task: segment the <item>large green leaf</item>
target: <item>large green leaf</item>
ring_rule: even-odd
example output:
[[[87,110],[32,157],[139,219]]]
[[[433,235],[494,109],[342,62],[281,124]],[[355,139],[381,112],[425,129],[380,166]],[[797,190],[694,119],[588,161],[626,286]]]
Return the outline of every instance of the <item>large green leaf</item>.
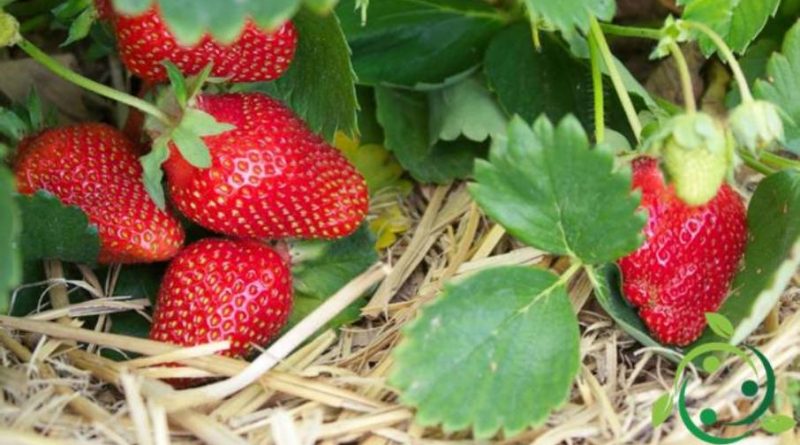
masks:
[[[609,21],[613,18],[616,11],[616,0],[524,0],[530,14],[535,18],[541,18],[552,24],[557,28],[566,32],[570,32],[576,27],[584,31],[588,30],[591,17],[596,17],[601,20]]]
[[[555,128],[546,117],[539,118],[532,128],[518,117],[513,119],[506,138],[496,138],[488,161],[476,161],[475,176],[477,182],[470,187],[473,197],[490,217],[501,224],[513,235],[527,244],[552,253],[572,256],[587,264],[598,264],[613,261],[636,249],[642,241],[641,231],[646,217],[636,211],[640,199],[631,193],[631,178],[629,170],[613,172],[613,154],[602,146],[591,149],[586,135],[575,117],[567,116]]]
[[[378,260],[378,256],[374,246],[376,241],[366,225],[362,225],[355,233],[343,239],[332,241],[295,241],[292,246],[294,286],[297,291],[309,297],[324,300],[332,295]]]
[[[393,152],[400,163],[414,178],[421,182],[447,183],[454,179],[468,176],[472,171],[474,158],[485,152],[484,145],[463,139],[452,141],[440,141],[431,145],[431,138],[429,94],[382,87],[376,87],[377,116],[379,123],[383,126],[385,135],[385,147]]]
[[[776,53],[772,55],[768,64],[766,80],[757,80],[754,91],[757,97],[768,100],[780,106],[784,113],[785,146],[796,153],[800,153],[800,22],[790,29],[785,38],[782,49],[782,53]]]
[[[757,328],[776,304],[800,264],[800,173],[793,171],[784,171],[772,175],[763,180],[754,194],[748,210],[748,221],[749,239],[745,254],[744,266],[735,277],[732,286],[733,290],[718,312],[731,320],[735,327],[729,341],[733,344],[738,344]],[[707,330],[697,344],[713,341],[727,341]]]
[[[439,84],[451,77],[477,66],[481,61],[482,53],[492,35],[503,26],[507,19],[500,11],[479,0],[370,0],[367,24],[362,23],[361,14],[355,9],[355,0],[343,0],[336,9],[353,52],[353,62],[360,82],[372,85],[382,83],[411,86],[419,84]]]
[[[430,93],[430,131],[431,143],[441,140],[453,141],[462,136],[472,141],[483,142],[493,135],[504,134],[508,123],[508,118],[500,107],[497,101],[486,87],[484,80],[480,77],[470,77],[451,86],[434,91]]]
[[[143,264],[141,265],[126,265],[122,267],[117,278],[114,295],[128,297],[135,299],[148,298],[154,308],[159,288],[165,269],[165,264]],[[127,311],[111,315],[111,332],[119,334],[147,339],[151,325],[147,318],[135,311]]]
[[[20,282],[22,271],[22,266],[17,245],[17,240],[21,227],[21,222],[17,206],[14,200],[15,187],[12,173],[0,164],[0,314],[4,314],[8,311],[9,301],[9,291]]]
[[[238,86],[238,90],[256,90],[264,92],[284,101],[298,114],[303,118],[314,131],[321,134],[331,141],[337,129],[353,135],[357,132],[356,112],[358,107],[356,95],[354,74],[350,60],[348,47],[336,16],[332,14],[325,17],[318,16],[306,10],[302,10],[295,18],[294,22],[301,36],[295,59],[286,74],[276,81]]]
[[[44,191],[40,191],[31,196],[17,196],[17,202],[22,215],[23,227],[19,242],[23,257],[27,260],[50,259],[58,259],[69,262],[92,264],[96,262],[100,248],[100,242],[96,226],[90,225],[86,214],[77,207],[63,205],[58,198]]]
[[[582,123],[590,123],[593,116],[592,99],[592,87],[589,69],[573,57],[557,38],[550,34],[541,34],[541,49],[537,51],[533,46],[530,28],[527,24],[521,23],[500,32],[492,41],[486,53],[484,68],[491,88],[495,91],[501,104],[510,115],[517,114],[531,123],[543,113],[553,120],[558,120],[570,113],[576,114]]]
[[[267,29],[274,29],[293,16],[303,3],[316,12],[323,13],[331,10],[337,1],[331,0],[156,0],[171,31],[183,42],[189,44],[197,42],[205,32],[209,32],[221,41],[230,42],[238,36],[247,18],[252,18],[261,26]],[[112,0],[116,10],[129,14],[140,14],[150,7],[154,0]]]
[[[701,22],[707,25],[723,37],[724,41],[735,51],[743,54],[750,44],[759,34],[766,24],[769,18],[775,15],[781,0],[679,0],[678,5],[685,5],[683,18],[687,20]],[[700,47],[707,56],[711,54],[717,49],[706,36],[700,36]]]
[[[542,423],[552,410],[564,402],[569,394],[579,361],[579,333],[578,324],[564,287],[552,273],[532,268],[506,267],[485,270],[456,284],[450,284],[434,303],[424,308],[420,316],[404,329],[404,338],[394,352],[395,364],[388,382],[400,390],[401,401],[417,409],[416,422],[422,425],[442,424],[446,431],[462,430],[471,426],[476,438],[490,438],[502,429],[505,437],[510,437],[528,427]]]

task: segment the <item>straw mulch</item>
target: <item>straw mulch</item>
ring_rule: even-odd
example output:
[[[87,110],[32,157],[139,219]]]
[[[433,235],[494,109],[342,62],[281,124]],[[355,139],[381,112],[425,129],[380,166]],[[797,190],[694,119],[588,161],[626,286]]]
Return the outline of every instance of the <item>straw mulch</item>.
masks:
[[[100,443],[105,444],[296,444],[356,442],[377,445],[392,443],[472,443],[469,433],[446,434],[436,428],[423,428],[413,423],[413,412],[398,403],[395,393],[384,383],[402,327],[440,291],[444,282],[496,265],[536,265],[562,271],[566,262],[513,242],[500,227],[488,222],[469,197],[463,185],[423,189],[405,205],[416,226],[382,256],[384,267],[376,266],[335,295],[331,304],[344,304],[370,286],[378,286],[359,323],[336,332],[313,334],[332,310],[330,306],[272,346],[259,358],[258,381],[222,400],[202,389],[179,395],[156,378],[171,376],[231,376],[239,374],[248,363],[212,355],[225,344],[183,349],[135,338],[106,334],[107,322],[91,330],[81,328],[81,316],[144,308],[146,301],[114,301],[114,290],[100,284],[108,277],[96,277],[87,269],[83,282],[64,282],[58,262],[49,264],[47,290],[52,304],[25,318],[0,317],[0,381],[5,392],[0,407],[0,444]],[[570,400],[542,425],[514,438],[496,438],[495,443],[574,444],[694,444],[684,427],[676,425],[674,417],[656,432],[650,426],[650,408],[655,399],[673,383],[674,364],[651,349],[643,348],[615,325],[594,301],[589,280],[583,275],[572,281],[570,295],[582,325],[582,364]],[[759,332],[748,340],[763,349],[779,375],[779,391],[785,391],[790,378],[800,378],[796,367],[800,353],[799,287],[794,283]],[[733,417],[749,408],[732,402],[747,370],[735,368],[692,388],[693,408],[712,407]],[[95,301],[67,307],[66,292],[77,285],[92,290]],[[104,347],[137,353],[143,357],[116,363],[97,355]],[[800,444],[796,431],[777,437],[758,437],[757,444]],[[779,396],[776,410],[793,415],[788,398]],[[159,366],[180,361],[185,367]]]

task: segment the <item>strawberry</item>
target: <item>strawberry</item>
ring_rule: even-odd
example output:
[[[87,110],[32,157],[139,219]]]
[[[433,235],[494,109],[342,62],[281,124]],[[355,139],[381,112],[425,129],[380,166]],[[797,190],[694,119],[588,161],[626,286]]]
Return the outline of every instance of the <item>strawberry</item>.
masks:
[[[158,6],[154,6],[142,14],[134,17],[111,13],[107,1],[98,0],[96,4],[100,16],[110,17],[117,40],[119,52],[123,62],[132,73],[151,83],[158,83],[167,80],[167,74],[162,62],[169,59],[186,75],[198,74],[209,63],[213,64],[212,76],[227,78],[233,82],[250,82],[274,80],[281,76],[288,68],[294,56],[297,44],[297,33],[293,24],[289,21],[273,32],[267,32],[261,29],[251,20],[247,21],[243,30],[237,39],[229,45],[222,44],[208,35],[203,36],[200,41],[192,46],[186,46],[178,42],[163,21]]]
[[[231,346],[223,355],[237,357],[248,355],[252,344],[263,346],[283,327],[291,311],[293,301],[291,272],[287,264],[276,251],[257,241],[245,240],[204,239],[188,247],[177,256],[168,267],[158,295],[150,338],[183,346],[191,346],[217,341],[230,340]]]
[[[641,207],[649,213],[649,220],[644,230],[646,241],[638,250],[619,261],[622,277],[623,292],[627,300],[638,309],[642,319],[655,338],[663,344],[685,346],[699,337],[706,326],[705,313],[716,311],[726,297],[731,281],[743,254],[747,236],[745,207],[739,195],[727,184],[722,185],[715,196],[705,205],[694,207],[688,205],[678,198],[673,187],[666,185],[655,158],[642,157],[633,162],[633,187],[642,191]]]
[[[102,263],[136,263],[163,261],[175,256],[184,242],[183,228],[175,217],[157,208],[147,193],[141,180],[142,168],[137,158],[133,143],[117,130],[104,124],[86,123],[47,130],[23,139],[19,145],[15,162],[15,170],[19,193],[32,194],[39,190],[46,190],[60,199],[64,204],[77,206],[86,213],[90,222],[97,226],[101,243],[101,249],[98,261]]]
[[[164,165],[167,176],[169,193],[177,208],[196,223],[211,230],[232,236],[275,239],[289,237],[311,239],[332,239],[346,236],[355,231],[365,217],[368,206],[368,193],[365,180],[340,152],[312,133],[308,127],[285,106],[278,101],[258,93],[199,95],[195,107],[212,116],[219,122],[234,125],[236,129],[203,138],[211,155],[211,168],[203,169],[190,165],[173,145],[169,158]]]

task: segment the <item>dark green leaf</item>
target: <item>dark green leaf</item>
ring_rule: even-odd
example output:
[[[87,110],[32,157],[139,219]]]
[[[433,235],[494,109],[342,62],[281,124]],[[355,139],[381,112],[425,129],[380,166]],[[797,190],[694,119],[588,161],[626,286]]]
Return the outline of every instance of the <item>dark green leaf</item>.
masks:
[[[518,114],[530,123],[544,113],[552,120],[559,120],[567,114],[574,113],[579,117],[580,121],[588,126],[593,119],[591,78],[589,68],[572,57],[569,51],[552,35],[543,33],[541,37],[542,48],[537,51],[533,46],[530,28],[527,24],[520,23],[501,32],[492,41],[486,53],[485,70],[490,86],[495,92],[503,108],[511,115]]]
[[[503,267],[483,271],[449,286],[432,304],[424,308],[418,318],[406,326],[402,342],[394,351],[395,365],[390,376],[390,384],[400,390],[400,401],[417,409],[416,422],[424,426],[442,423],[445,433],[472,427],[476,439],[490,438],[501,429],[505,437],[510,437],[528,427],[542,423],[553,409],[562,404],[569,394],[579,363],[579,332],[577,320],[563,285],[557,282],[558,277],[547,271],[522,267]]]
[[[0,302],[0,314],[7,313],[9,306],[9,291],[21,281],[22,267],[17,242],[21,226],[21,219],[14,198],[15,189],[13,175],[8,169],[0,164],[0,256]]]
[[[409,86],[421,84],[439,84],[451,77],[469,70],[480,64],[483,51],[492,35],[504,25],[507,19],[500,11],[480,0],[371,0],[369,8],[369,18],[363,26],[360,12],[356,11],[355,0],[343,0],[336,10],[353,53],[353,63],[360,82],[372,85],[384,83]]]
[[[657,427],[664,423],[669,416],[671,415],[673,406],[673,398],[671,393],[665,392],[653,404],[651,412],[651,424],[653,427]]]
[[[69,262],[95,264],[100,248],[100,242],[96,226],[90,224],[86,214],[77,207],[64,205],[54,196],[44,191],[40,191],[31,196],[17,196],[17,203],[21,211],[23,227],[20,239],[20,248],[24,258],[28,260],[45,259],[58,259]]]
[[[488,215],[501,224],[513,235],[525,243],[548,252],[575,257],[586,264],[598,264],[615,260],[636,249],[642,241],[641,231],[646,217],[636,211],[640,199],[632,195],[630,171],[613,172],[613,155],[602,146],[591,149],[586,135],[575,117],[567,116],[555,128],[546,117],[539,118],[532,128],[518,117],[513,119],[506,137],[496,137],[488,161],[476,161],[475,173],[476,183],[471,185],[472,195]]]
[[[333,13],[323,18],[303,9],[295,18],[294,22],[301,36],[294,61],[285,75],[273,82],[244,85],[237,88],[242,91],[252,90],[261,91],[282,100],[306,121],[313,130],[331,141],[337,129],[352,135],[357,133],[356,111],[357,107],[353,70],[350,63],[349,50],[336,17]]]
[[[14,112],[9,109],[0,107],[0,135],[1,135],[7,138],[12,142],[16,142],[22,139],[26,135],[30,128],[29,124]]]
[[[126,265],[122,267],[117,278],[113,295],[130,297],[134,299],[148,298],[153,306],[156,300],[161,280],[165,270],[165,264],[145,264],[143,265]],[[111,314],[111,332],[118,334],[144,338],[148,337],[150,326],[150,322],[140,314],[134,311]]]
[[[296,290],[310,298],[322,300],[332,295],[378,260],[378,256],[374,246],[375,240],[367,226],[363,225],[353,234],[348,237],[334,241],[295,241],[292,246],[294,285]]]
[[[781,107],[784,113],[785,146],[796,153],[800,153],[800,22],[787,33],[782,49],[782,53],[773,54],[767,66],[767,80],[757,80],[754,91],[757,97],[768,100]]]
[[[610,0],[524,0],[531,15],[535,18],[540,18],[552,24],[557,28],[565,32],[570,32],[576,27],[584,31],[588,30],[591,16],[607,22],[612,19],[616,11],[616,0]]]
[[[376,87],[377,117],[384,129],[385,137],[385,147],[393,152],[400,163],[414,178],[421,182],[447,183],[454,179],[466,177],[471,173],[474,159],[484,153],[484,145],[462,140],[450,142],[441,142],[431,145],[431,139],[428,94],[383,87]]]
[[[797,423],[793,418],[785,415],[777,414],[772,414],[761,419],[760,426],[766,432],[777,435],[793,429]]]
[[[359,140],[362,145],[373,144],[383,145],[384,141],[384,133],[382,128],[378,122],[376,114],[375,92],[373,88],[358,85],[357,90],[358,103],[359,107],[358,114],[358,130],[360,135]]]
[[[294,297],[293,308],[288,320],[282,331],[285,332],[292,328],[320,306],[325,300],[307,296],[297,292]],[[359,298],[352,304],[347,307],[325,325],[323,329],[336,329],[341,326],[347,325],[353,323],[361,318],[361,308],[365,306],[368,301],[364,298]]]
[[[186,81],[181,71],[175,64],[168,60],[164,60],[162,63],[165,68],[175,97],[179,106],[182,109],[186,108],[188,97]]]
[[[705,316],[708,323],[708,327],[718,336],[725,339],[730,339],[733,334],[734,330],[733,324],[724,315],[717,313],[706,313]]]
[[[60,46],[65,47],[88,36],[96,19],[96,12],[91,8],[87,8],[71,22],[68,33],[68,37]]]
[[[762,30],[770,17],[774,16],[778,9],[781,0],[679,0],[678,4],[686,5],[683,15],[683,19],[704,23],[717,32],[734,51],[743,53]],[[701,48],[707,56],[717,51],[710,39],[703,35],[699,39]]]
[[[760,325],[777,302],[800,264],[800,173],[793,171],[784,171],[770,176],[762,180],[752,198],[748,211],[748,222],[749,238],[745,253],[744,266],[735,277],[731,286],[732,292],[717,313],[729,318],[735,328],[729,340],[732,344],[739,344]],[[711,332],[706,331],[696,344],[721,340]]]
[[[470,77],[453,85],[430,93],[430,121],[431,145],[440,140],[453,141],[462,136],[476,142],[483,142],[491,136],[504,134],[508,123],[508,118],[501,109],[496,100],[488,90],[482,78]]]
[[[163,136],[154,141],[152,149],[149,153],[140,158],[140,162],[143,168],[143,182],[148,193],[159,208],[164,209],[166,206],[166,199],[162,181],[164,174],[162,169],[162,165],[170,156],[167,137]]]
[[[743,56],[739,59],[739,63],[745,76],[748,81],[748,85],[752,86],[758,78],[762,78],[766,76],[766,71],[768,62],[773,53],[780,49],[780,44],[774,40],[770,39],[760,39],[752,44]],[[732,109],[741,102],[740,93],[734,82],[726,98],[726,104],[729,109]]]

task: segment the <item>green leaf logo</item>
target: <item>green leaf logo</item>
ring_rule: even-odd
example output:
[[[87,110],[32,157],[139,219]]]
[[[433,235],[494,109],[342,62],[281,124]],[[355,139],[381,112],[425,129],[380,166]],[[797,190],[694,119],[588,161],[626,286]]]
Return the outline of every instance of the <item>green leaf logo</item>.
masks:
[[[651,423],[653,427],[657,427],[664,423],[671,413],[673,406],[672,394],[669,392],[664,392],[655,402],[652,407],[651,416]]]
[[[780,434],[794,428],[796,422],[793,418],[783,415],[777,414],[764,417],[761,422],[761,428],[766,431],[772,434]]]
[[[726,339],[730,339],[734,332],[734,327],[730,320],[723,315],[716,313],[707,312],[705,315],[707,321],[710,329],[717,335]]]

